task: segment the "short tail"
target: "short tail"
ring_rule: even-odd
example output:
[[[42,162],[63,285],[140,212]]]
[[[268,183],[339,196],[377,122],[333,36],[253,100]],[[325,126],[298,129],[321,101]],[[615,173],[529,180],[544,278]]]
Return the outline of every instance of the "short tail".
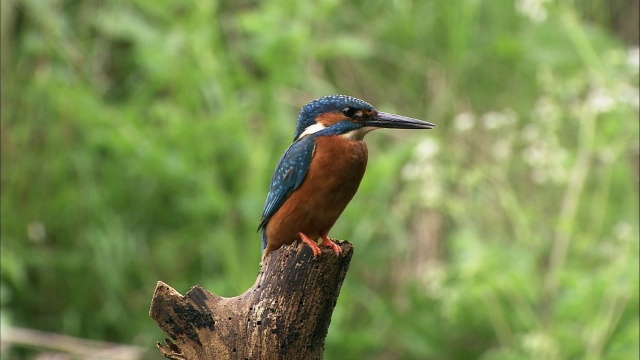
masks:
[[[268,239],[266,234],[266,230],[264,227],[262,230],[261,247],[263,254],[267,246]]]

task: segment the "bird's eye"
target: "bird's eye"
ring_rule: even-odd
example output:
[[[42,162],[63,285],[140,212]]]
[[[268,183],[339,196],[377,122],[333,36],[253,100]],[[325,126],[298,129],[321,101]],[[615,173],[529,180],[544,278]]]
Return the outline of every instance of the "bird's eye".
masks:
[[[342,114],[346,116],[347,117],[351,118],[352,117],[356,114],[357,111],[358,110],[350,107],[344,107],[346,108],[342,109]]]

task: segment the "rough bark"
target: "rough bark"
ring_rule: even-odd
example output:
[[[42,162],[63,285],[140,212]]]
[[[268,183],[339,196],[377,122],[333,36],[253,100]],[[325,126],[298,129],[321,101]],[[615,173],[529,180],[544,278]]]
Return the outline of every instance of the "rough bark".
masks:
[[[165,358],[177,359],[322,359],[325,339],[332,314],[353,253],[353,245],[348,242],[338,242],[343,251],[339,257],[326,247],[319,257],[314,258],[311,249],[305,245],[297,242],[271,253],[264,261],[255,284],[242,295],[230,298],[219,297],[197,285],[183,296],[163,282],[158,282],[151,305],[150,315],[171,339],[165,339],[165,344],[157,343]]]

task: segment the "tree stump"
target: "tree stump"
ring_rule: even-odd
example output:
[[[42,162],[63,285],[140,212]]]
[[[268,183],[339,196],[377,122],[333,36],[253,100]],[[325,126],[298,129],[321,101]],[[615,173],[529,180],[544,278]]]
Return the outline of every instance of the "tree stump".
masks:
[[[158,347],[166,358],[175,359],[322,359],[325,339],[334,308],[353,253],[353,244],[346,242],[337,242],[343,251],[338,257],[329,248],[324,248],[321,256],[315,257],[307,245],[297,242],[273,252],[264,260],[256,282],[251,288],[241,295],[229,298],[220,297],[197,285],[183,296],[163,282],[158,282],[151,305],[150,315],[171,339],[165,339],[165,344],[158,343]]]

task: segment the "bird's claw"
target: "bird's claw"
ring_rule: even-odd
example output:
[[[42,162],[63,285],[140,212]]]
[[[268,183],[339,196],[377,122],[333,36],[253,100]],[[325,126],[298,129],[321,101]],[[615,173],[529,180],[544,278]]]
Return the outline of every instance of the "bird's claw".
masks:
[[[322,241],[321,245],[324,246],[331,247],[336,255],[341,255],[342,251],[341,247],[330,239],[327,235],[328,234],[322,234],[321,236],[323,241]]]
[[[314,257],[321,255],[321,250],[316,241],[315,241],[310,238],[305,234],[301,232],[299,234],[301,241],[305,243],[310,247],[313,252]]]
[[[310,238],[304,233],[300,232],[299,235],[301,240],[309,246],[313,252],[314,257],[321,255],[322,251],[318,243]],[[326,234],[321,234],[322,241],[321,246],[330,247],[336,255],[341,255],[342,251],[341,247],[330,239]]]

